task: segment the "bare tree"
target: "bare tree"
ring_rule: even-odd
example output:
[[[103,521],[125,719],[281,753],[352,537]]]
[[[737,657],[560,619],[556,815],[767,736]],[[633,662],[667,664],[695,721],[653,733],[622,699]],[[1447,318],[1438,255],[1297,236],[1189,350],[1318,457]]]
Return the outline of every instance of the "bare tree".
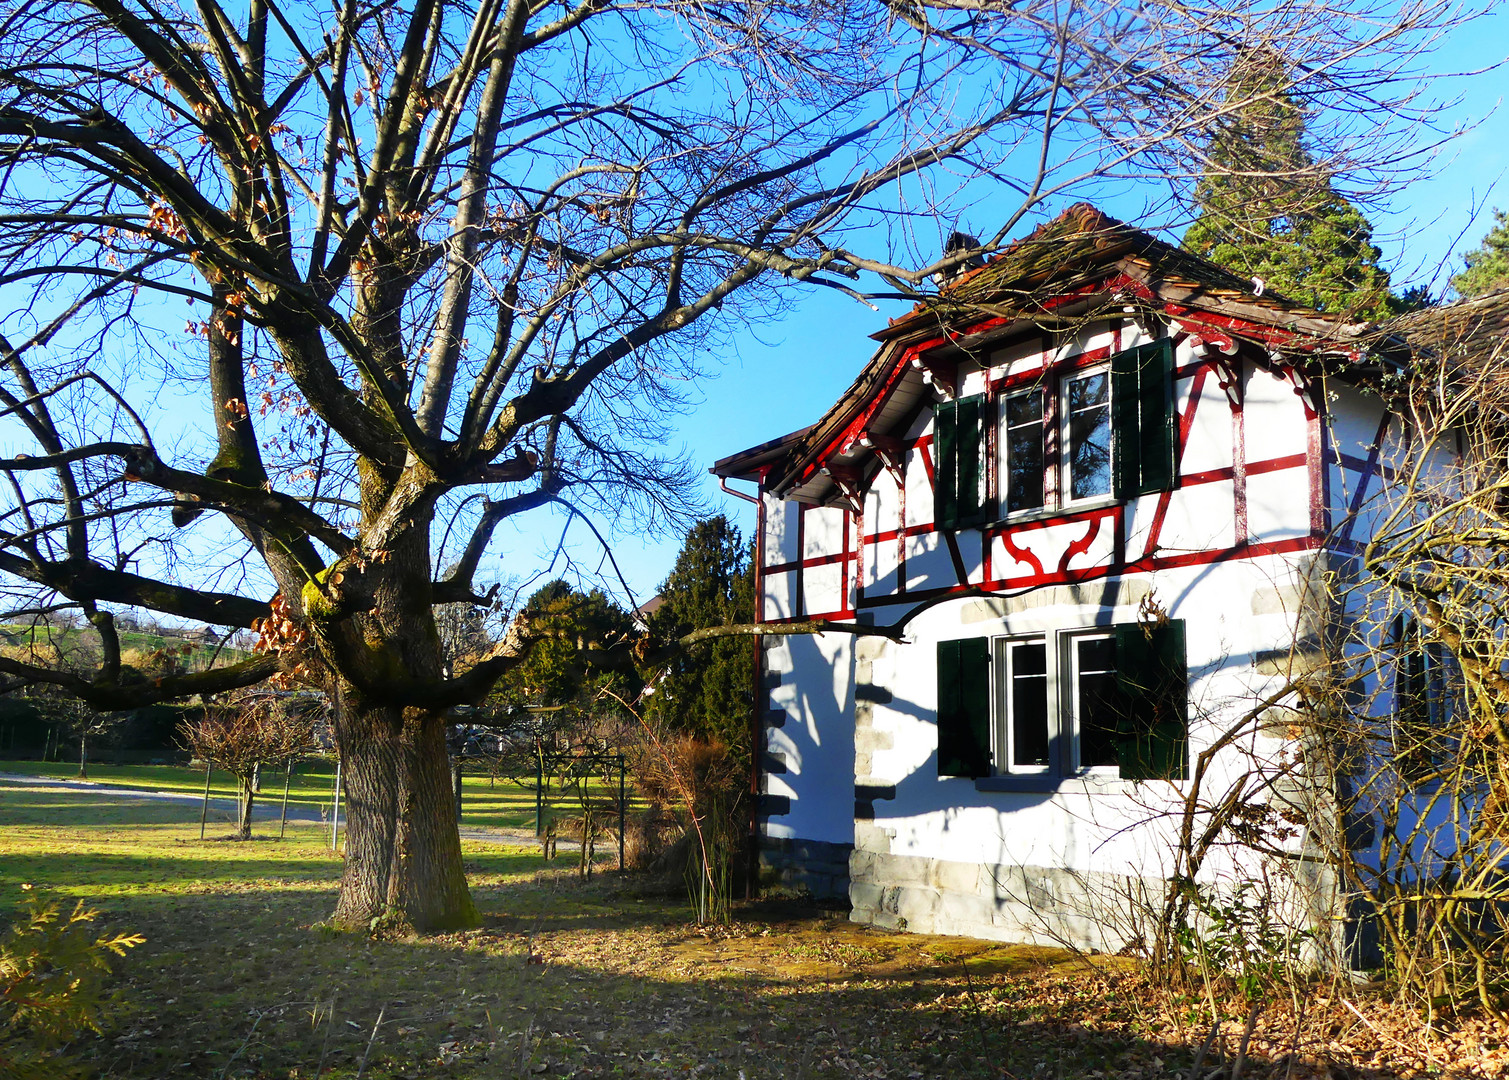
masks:
[[[196,757],[219,766],[236,777],[238,788],[238,812],[237,839],[250,839],[252,814],[258,773],[263,764],[288,766],[311,755],[317,748],[314,713],[322,707],[312,699],[304,701],[288,700],[263,694],[255,695],[235,694],[207,709],[203,717],[183,723],[181,733],[185,746]]]
[[[1170,5],[758,0],[621,0],[298,4],[152,6],[136,0],[2,0],[0,19],[0,275],[12,308],[0,316],[0,404],[18,448],[3,460],[9,490],[0,563],[18,606],[74,605],[100,636],[101,660],[84,674],[0,657],[12,683],[51,683],[105,708],[248,686],[272,676],[323,686],[333,698],[352,821],[336,922],[359,927],[386,911],[428,928],[473,922],[446,768],[444,709],[480,699],[529,645],[524,627],[466,671],[448,671],[435,627],[435,605],[480,602],[472,582],[499,523],[559,501],[648,529],[683,519],[691,492],[685,463],[665,453],[668,415],[731,328],[779,309],[793,282],[909,298],[1001,242],[1025,214],[1073,189],[1131,178],[1187,181],[1200,174],[1211,125],[1230,108],[1224,72],[1237,50],[1258,45],[1284,57],[1299,89],[1334,121],[1311,134],[1344,136],[1316,161],[1379,182],[1399,155],[1387,122],[1410,104],[1409,65],[1457,11],[1447,3],[1330,5],[1315,1],[1237,11]],[[262,634],[259,656],[202,671],[145,678],[122,659],[112,611],[123,605]],[[1003,193],[984,243],[937,250],[961,208]]]

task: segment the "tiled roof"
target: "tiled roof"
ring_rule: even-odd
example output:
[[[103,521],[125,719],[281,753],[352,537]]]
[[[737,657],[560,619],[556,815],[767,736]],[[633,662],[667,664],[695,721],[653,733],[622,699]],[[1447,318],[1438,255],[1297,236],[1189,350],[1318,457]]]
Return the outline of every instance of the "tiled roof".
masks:
[[[1379,329],[1380,334],[1404,340],[1413,350],[1471,358],[1492,359],[1501,351],[1509,337],[1509,290],[1502,290],[1477,297],[1409,313],[1382,325]]]
[[[717,462],[712,469],[717,475],[755,477],[757,465],[765,470],[775,491],[783,491],[853,421],[888,379],[909,345],[992,318],[1006,323],[1039,322],[1060,299],[1079,292],[1094,311],[1118,310],[1124,301],[1098,285],[1121,277],[1172,308],[1218,314],[1236,337],[1250,332],[1259,341],[1277,340],[1297,348],[1355,354],[1368,325],[1347,323],[1273,293],[1264,287],[1080,203],[993,255],[984,265],[965,271],[875,336],[883,344],[847,392],[811,427]],[[921,392],[921,373],[908,372],[906,378],[916,383],[914,398]],[[839,456],[844,467],[862,453],[850,450]]]
[[[875,337],[888,339],[905,331],[952,320],[955,314],[964,309],[1029,310],[1048,297],[1104,275],[1107,268],[1116,264],[1137,269],[1153,284],[1181,289],[1201,298],[1207,305],[1239,304],[1247,316],[1275,322],[1329,320],[1325,314],[1292,301],[1230,271],[1106,215],[1087,203],[1079,203],[991,257],[983,266],[965,272],[941,288],[937,297],[922,302]],[[1332,331],[1358,330],[1331,322]]]

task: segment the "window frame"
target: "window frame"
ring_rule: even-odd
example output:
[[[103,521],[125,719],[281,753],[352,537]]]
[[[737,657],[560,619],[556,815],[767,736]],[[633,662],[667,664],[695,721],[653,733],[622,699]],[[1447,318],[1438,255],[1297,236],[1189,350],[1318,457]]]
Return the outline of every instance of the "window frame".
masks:
[[[1394,654],[1390,684],[1389,737],[1393,767],[1400,778],[1414,788],[1427,787],[1439,780],[1442,768],[1451,760],[1454,748],[1437,733],[1451,731],[1451,715],[1460,707],[1452,658],[1442,642],[1427,637],[1414,616],[1397,614],[1390,628],[1390,647]]]
[[[1057,492],[1059,509],[1067,511],[1116,499],[1116,456],[1115,401],[1111,365],[1109,360],[1062,372],[1057,378],[1058,431]],[[1073,415],[1069,403],[1071,384],[1100,375],[1105,381],[1105,402],[1097,408],[1104,409],[1107,440],[1107,490],[1075,498],[1072,493],[1074,480],[1072,431]]]
[[[1068,721],[1065,745],[1070,752],[1071,766],[1069,775],[1086,776],[1110,780],[1120,780],[1120,765],[1088,765],[1084,763],[1080,668],[1078,644],[1088,641],[1109,641],[1114,649],[1117,639],[1115,625],[1061,631],[1058,635],[1066,681],[1059,689],[1067,704],[1066,710]],[[1110,669],[1111,676],[1116,679],[1121,669],[1117,666]],[[1121,659],[1118,655],[1115,660],[1118,665]]]
[[[1174,339],[1163,337],[1112,352],[1099,359],[1087,360],[1085,353],[1046,363],[1040,368],[995,379],[988,385],[995,416],[988,430],[996,444],[993,456],[994,480],[985,498],[995,507],[994,522],[1000,524],[1053,517],[1135,500],[1140,496],[1178,489],[1178,368]],[[1068,402],[1071,383],[1099,374],[1106,379],[1107,395],[1109,491],[1073,498],[1072,421]],[[1043,432],[1042,441],[1043,475],[1041,507],[1010,510],[1009,400],[1035,393],[1042,396]]]
[[[1188,781],[1191,750],[1189,745],[1187,647],[1183,620],[1176,620],[1162,630],[1179,644],[1178,682],[1164,682],[1161,687],[1182,686],[1183,702],[1178,706],[1183,726],[1183,764],[1171,775],[1134,775],[1127,772],[1138,768],[1148,745],[1134,725],[1129,730],[1119,717],[1113,737],[1119,759],[1115,764],[1087,765],[1083,762],[1084,712],[1077,645],[1087,640],[1107,640],[1116,644],[1115,681],[1124,693],[1128,681],[1122,669],[1122,637],[1141,624],[1130,621],[988,635],[990,770],[974,778],[978,790],[1008,792],[1057,791],[1065,782],[1077,781],[1114,788],[1151,779],[1180,783]],[[1048,750],[1046,766],[1018,766],[1014,764],[1014,719],[1012,704],[1013,645],[1041,642],[1044,646]],[[1131,760],[1122,756],[1130,745],[1137,748]],[[1159,694],[1159,687],[1149,687],[1146,693]]]
[[[996,459],[996,502],[1000,517],[1007,520],[1039,516],[1055,507],[1057,499],[1056,484],[1051,482],[1054,441],[1050,436],[1057,409],[1051,389],[1041,378],[1014,387],[1003,389],[996,395],[997,406],[996,437],[998,445]],[[1040,415],[1038,421],[1039,479],[1040,501],[1036,506],[1011,509],[1011,426],[1009,416],[1010,402],[1032,396],[1038,397]]]
[[[1056,729],[1057,710],[1054,702],[1057,666],[1053,660],[1053,632],[1035,632],[992,637],[991,670],[994,692],[992,696],[995,714],[992,718],[994,776],[1043,778],[1059,775],[1056,750],[1059,744]],[[1014,660],[1011,653],[1014,646],[1039,643],[1044,649],[1044,690],[1047,745],[1046,762],[1040,766],[1018,766],[1015,762],[1015,720],[1013,704]]]

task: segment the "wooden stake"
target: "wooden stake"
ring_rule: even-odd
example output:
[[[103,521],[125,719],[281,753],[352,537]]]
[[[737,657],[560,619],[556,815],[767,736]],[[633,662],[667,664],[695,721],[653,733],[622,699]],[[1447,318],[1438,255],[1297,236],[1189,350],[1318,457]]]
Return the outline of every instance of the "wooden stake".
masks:
[[[284,838],[286,829],[286,816],[291,780],[291,771],[294,763],[290,761],[285,764],[285,789],[283,795],[280,822],[280,839]]]
[[[201,817],[201,832],[200,839],[204,841],[206,826],[211,777],[211,763],[206,759],[205,786]]]

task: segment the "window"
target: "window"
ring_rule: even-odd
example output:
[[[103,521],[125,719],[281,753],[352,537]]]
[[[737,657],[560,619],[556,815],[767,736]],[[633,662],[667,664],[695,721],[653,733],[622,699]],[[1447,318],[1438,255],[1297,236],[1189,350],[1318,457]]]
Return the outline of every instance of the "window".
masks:
[[[997,488],[992,499],[980,464],[986,460],[988,405],[981,396],[938,405],[934,437],[938,476],[938,525],[958,528],[988,521],[997,507],[1002,517],[1039,511],[1055,505],[1067,508],[1110,497],[1124,499],[1172,488],[1176,481],[1177,416],[1174,409],[1172,343],[1165,339],[1113,355],[1107,364],[1065,372],[1055,378],[1051,370],[1029,389],[1008,391],[997,401]]]
[[[1393,739],[1396,768],[1400,776],[1414,784],[1424,783],[1434,777],[1443,763],[1450,759],[1451,682],[1447,668],[1446,653],[1440,642],[1428,640],[1416,620],[1400,615],[1395,618],[1391,630],[1396,654],[1393,695]]]
[[[1048,647],[1045,637],[998,640],[996,671],[1001,674],[1000,684],[1002,699],[997,709],[996,745],[1003,751],[997,756],[1005,765],[1004,771],[1014,774],[1046,773],[1050,766],[1050,694],[1047,657]]]
[[[938,759],[940,776],[997,777],[992,786],[1051,784],[1068,775],[1098,775],[1131,780],[1187,778],[1187,678],[1183,621],[995,638],[993,650],[985,638],[940,642],[938,648]]]
[[[1108,370],[1103,369],[1071,376],[1064,383],[1062,445],[1065,449],[1063,462],[1065,501],[1070,502],[1110,495],[1112,491],[1112,445],[1110,380]]]
[[[1035,388],[1024,393],[1013,394],[1004,399],[1002,424],[1004,436],[1001,441],[1003,454],[999,473],[1004,491],[1003,509],[1007,514],[1039,509],[1045,505],[1046,434],[1043,389]]]
[[[1115,635],[1095,634],[1069,638],[1071,711],[1077,730],[1077,765],[1080,770],[1114,768],[1118,766],[1118,736],[1123,710],[1118,679],[1118,661]]]

